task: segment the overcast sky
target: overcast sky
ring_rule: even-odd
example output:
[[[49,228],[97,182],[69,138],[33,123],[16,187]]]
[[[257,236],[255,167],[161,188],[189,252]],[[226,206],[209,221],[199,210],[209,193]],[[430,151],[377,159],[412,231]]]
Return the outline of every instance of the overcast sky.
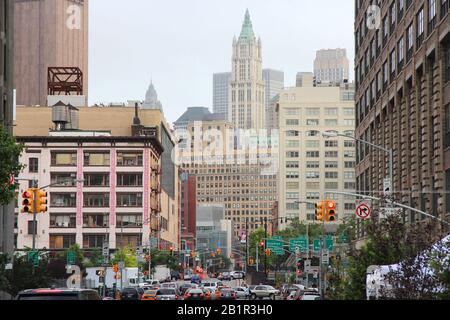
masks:
[[[142,100],[152,78],[167,119],[172,124],[189,106],[204,106],[212,109],[212,74],[216,72],[227,72],[231,70],[232,39],[234,35],[239,36],[246,8],[249,9],[255,34],[262,39],[263,67],[285,71],[285,86],[295,86],[295,74],[300,71],[313,71],[313,63],[316,49],[346,47],[352,70],[354,56],[353,34],[354,0],[126,0],[93,0],[88,2],[90,7],[89,80],[89,103],[110,102],[124,102],[128,100]],[[352,80],[355,75],[351,69]]]

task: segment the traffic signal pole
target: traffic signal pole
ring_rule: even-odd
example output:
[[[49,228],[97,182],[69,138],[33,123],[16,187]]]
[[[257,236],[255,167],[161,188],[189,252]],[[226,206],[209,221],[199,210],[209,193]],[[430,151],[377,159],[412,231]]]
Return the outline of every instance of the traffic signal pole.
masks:
[[[32,246],[32,250],[34,251],[36,247],[36,224],[37,204],[37,200],[38,182],[37,180],[33,180],[33,231]]]

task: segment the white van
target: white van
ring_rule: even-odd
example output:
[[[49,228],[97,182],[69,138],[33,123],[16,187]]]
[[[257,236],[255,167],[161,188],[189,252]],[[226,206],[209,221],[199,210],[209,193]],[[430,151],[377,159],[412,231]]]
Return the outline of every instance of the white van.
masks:
[[[219,287],[223,286],[223,283],[219,281],[220,282],[210,282],[206,281],[208,282],[204,282],[201,284],[201,288],[208,289],[213,293],[215,293]]]

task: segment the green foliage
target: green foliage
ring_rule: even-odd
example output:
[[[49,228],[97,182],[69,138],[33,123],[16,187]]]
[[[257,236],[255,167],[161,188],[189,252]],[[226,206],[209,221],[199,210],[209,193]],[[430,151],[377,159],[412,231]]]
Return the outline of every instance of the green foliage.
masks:
[[[5,270],[5,266],[8,262],[7,255],[0,255],[0,291],[5,291],[15,297],[20,291],[27,289],[45,288],[50,286],[51,280],[47,267],[48,263],[48,258],[42,255],[38,267],[33,268],[32,264],[28,262],[27,255],[21,255],[15,254],[13,261],[13,270]]]
[[[5,205],[11,202],[15,198],[18,187],[18,183],[10,184],[11,177],[18,176],[25,166],[20,164],[18,160],[24,149],[23,145],[17,144],[15,138],[6,132],[3,126],[0,126],[0,164],[1,162],[0,171],[0,205]]]
[[[117,264],[121,261],[123,261],[126,268],[127,267],[138,267],[137,259],[135,250],[132,248],[127,247],[129,248],[123,248],[119,249],[114,253],[114,257],[111,261],[111,265]]]

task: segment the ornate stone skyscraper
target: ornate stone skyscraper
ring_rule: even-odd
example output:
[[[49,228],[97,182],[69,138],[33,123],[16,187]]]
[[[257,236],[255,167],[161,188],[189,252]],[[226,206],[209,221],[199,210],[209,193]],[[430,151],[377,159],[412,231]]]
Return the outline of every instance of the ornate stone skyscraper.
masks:
[[[262,63],[261,40],[256,38],[254,33],[249,13],[247,9],[241,33],[238,40],[234,36],[233,43],[232,70],[229,92],[229,104],[228,113],[229,119],[237,128],[250,129],[259,129],[264,128],[265,98],[265,84],[263,80]]]
[[[152,82],[151,83],[146,93],[145,101],[144,102],[142,106],[143,109],[158,109],[162,111],[162,105],[160,101],[158,99],[157,93]]]

